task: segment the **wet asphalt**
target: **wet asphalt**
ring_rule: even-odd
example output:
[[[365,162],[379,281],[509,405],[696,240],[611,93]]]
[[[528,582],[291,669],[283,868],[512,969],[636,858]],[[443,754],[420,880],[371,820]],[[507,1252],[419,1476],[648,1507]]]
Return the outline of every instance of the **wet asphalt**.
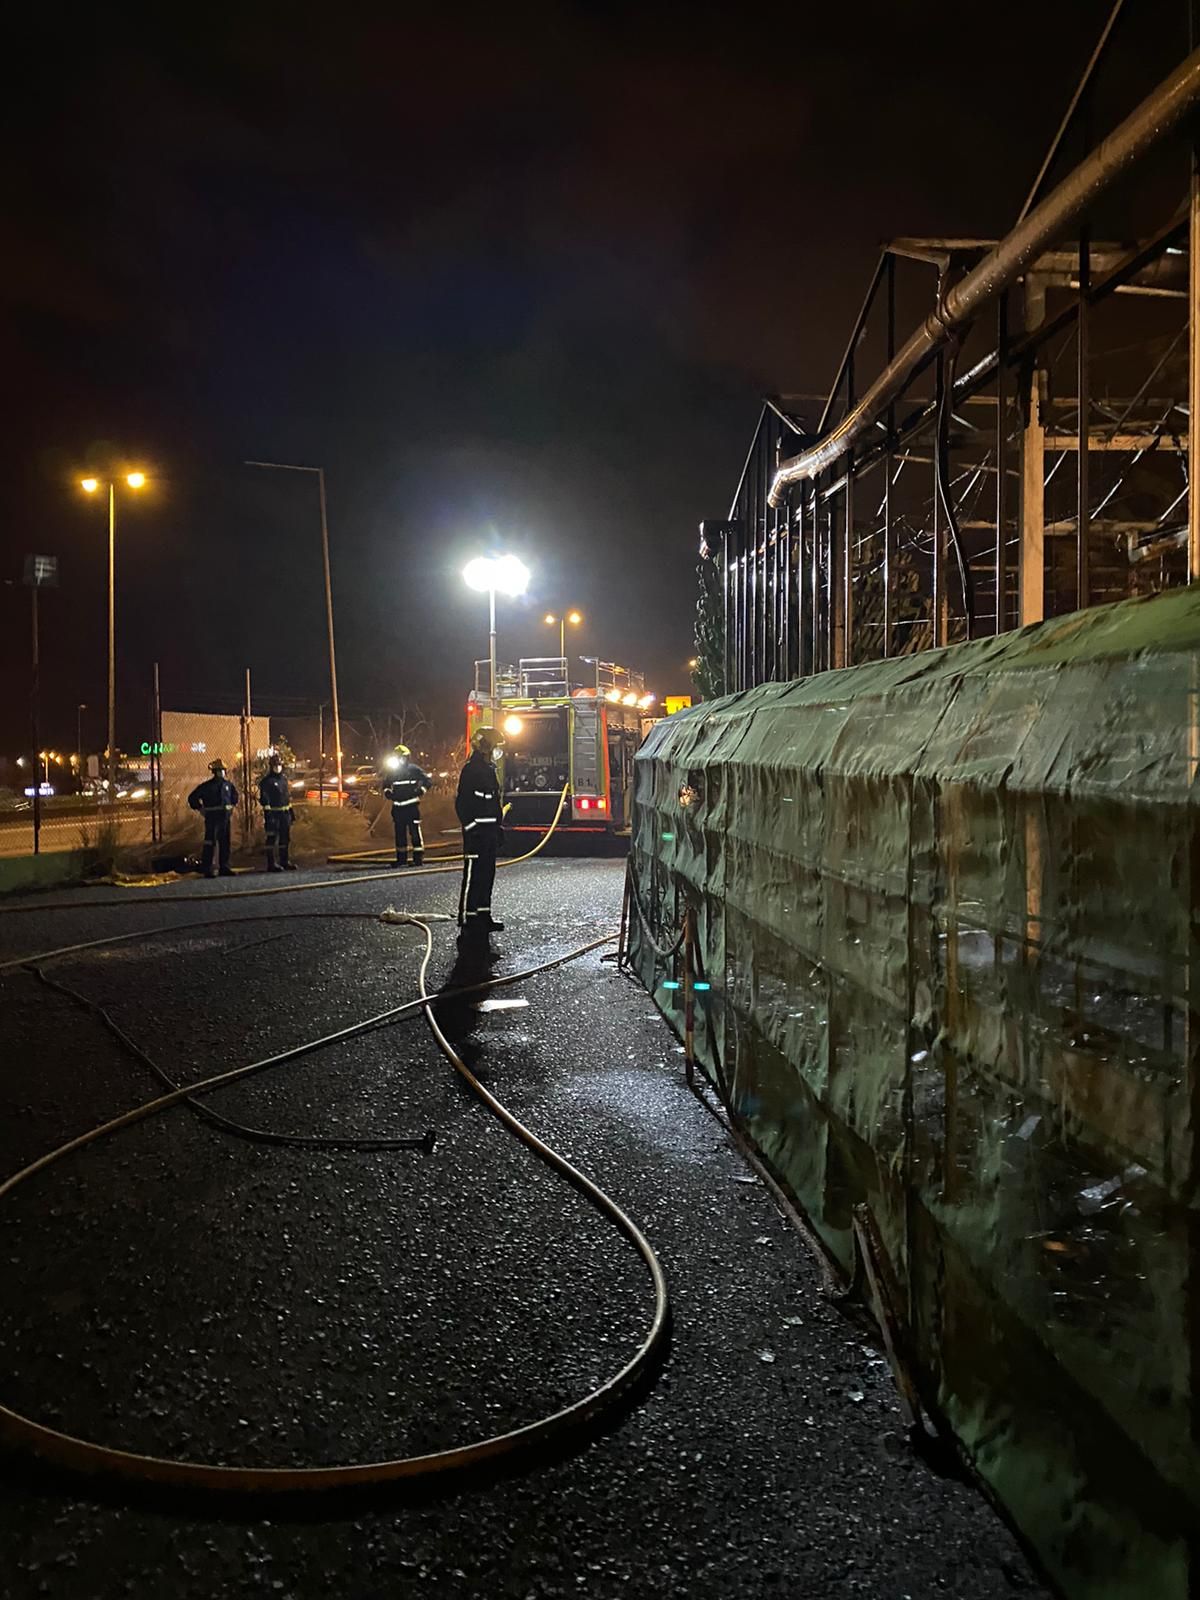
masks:
[[[822,1299],[820,1274],[799,1239],[683,1082],[682,1052],[646,996],[597,952],[493,996],[515,1004],[442,1003],[441,1024],[508,1108],[597,1180],[646,1232],[666,1268],[673,1301],[673,1343],[653,1385],[579,1445],[496,1475],[352,1503],[249,1506],[85,1483],[0,1454],[0,1594],[6,1597],[314,1596],[727,1597],[859,1595],[899,1600],[1044,1594],[1011,1534],[971,1486],[936,1475],[910,1452],[885,1361],[859,1328]],[[69,1157],[15,1192],[0,1211],[0,1359],[5,1402],[57,1427],[133,1450],[263,1465],[362,1461],[443,1448],[523,1424],[567,1404],[617,1371],[643,1338],[653,1308],[646,1269],[611,1226],[510,1137],[463,1087],[417,1016],[221,1091],[211,1104],[237,1120],[299,1134],[390,1136],[437,1131],[435,1151],[307,1150],[248,1143],[178,1108]],[[275,886],[266,877],[129,892],[118,909],[86,908],[114,890],[72,891],[0,920],[0,960],[137,928],[189,927],[60,959],[46,971],[97,1002],[172,1076],[186,1081],[329,1032],[413,996],[420,935],[377,919],[385,907],[452,912],[455,879],[448,875],[379,881],[262,899],[213,900],[213,889]],[[156,1092],[154,1078],[73,1001],[21,970],[0,976],[0,1173]],[[616,928],[622,863],[549,859],[501,873],[495,902],[509,929],[494,940],[492,965],[458,957],[451,926],[437,926],[431,988],[530,966]]]

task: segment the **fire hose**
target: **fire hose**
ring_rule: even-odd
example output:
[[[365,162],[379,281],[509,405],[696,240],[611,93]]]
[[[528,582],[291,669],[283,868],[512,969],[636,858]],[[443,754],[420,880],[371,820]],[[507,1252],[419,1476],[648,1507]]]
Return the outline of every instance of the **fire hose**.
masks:
[[[336,1032],[159,1095],[60,1145],[0,1183],[0,1201],[68,1155],[163,1111],[351,1037],[416,1010],[423,1011],[439,1049],[484,1107],[545,1164],[580,1192],[632,1245],[649,1272],[654,1299],[650,1326],[637,1350],[618,1372],[578,1400],[545,1417],[503,1433],[439,1451],[357,1464],[260,1468],[147,1455],[103,1444],[48,1426],[0,1403],[0,1438],[62,1468],[162,1486],[249,1495],[333,1492],[445,1475],[550,1444],[585,1429],[634,1390],[651,1373],[669,1335],[669,1297],[662,1268],[646,1236],[609,1195],[515,1117],[475,1077],[438,1024],[426,980],[434,945],[431,923],[415,915],[405,916],[424,933],[425,948],[418,971],[419,997]],[[573,961],[610,942],[616,935],[608,935],[524,971],[448,991],[445,995],[478,993],[518,981]],[[70,946],[19,962],[26,965],[74,952]],[[117,937],[131,940],[168,931],[160,928]]]

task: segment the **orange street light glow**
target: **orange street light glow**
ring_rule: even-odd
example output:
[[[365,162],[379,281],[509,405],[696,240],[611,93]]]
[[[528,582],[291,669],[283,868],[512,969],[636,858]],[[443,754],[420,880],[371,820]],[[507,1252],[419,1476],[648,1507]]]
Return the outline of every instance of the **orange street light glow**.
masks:
[[[89,477],[81,480],[81,486],[83,490],[89,493],[95,492],[99,486],[99,481],[95,478]]]
[[[130,487],[136,489],[143,487],[146,481],[145,474],[139,471],[135,471],[128,474],[126,480]]]

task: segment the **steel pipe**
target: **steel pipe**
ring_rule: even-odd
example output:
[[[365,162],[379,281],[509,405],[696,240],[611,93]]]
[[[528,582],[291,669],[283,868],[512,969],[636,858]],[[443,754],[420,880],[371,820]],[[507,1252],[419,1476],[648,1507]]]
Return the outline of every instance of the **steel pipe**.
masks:
[[[777,505],[789,484],[815,477],[845,455],[903,389],[919,368],[1018,278],[1039,256],[1106,188],[1187,115],[1200,100],[1200,50],[1195,50],[1060,184],[971,271],[949,290],[839,425],[815,446],[782,463],[771,485],[770,502]]]

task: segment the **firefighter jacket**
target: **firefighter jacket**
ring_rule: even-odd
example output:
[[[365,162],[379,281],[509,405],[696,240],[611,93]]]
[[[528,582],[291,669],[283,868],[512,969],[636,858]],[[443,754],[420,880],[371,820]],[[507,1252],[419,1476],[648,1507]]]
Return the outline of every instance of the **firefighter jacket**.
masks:
[[[465,833],[476,835],[489,834],[498,837],[502,830],[502,809],[499,785],[494,764],[488,756],[476,750],[465,764],[460,775],[455,804],[456,813]]]
[[[383,787],[382,794],[391,801],[393,808],[403,807],[406,813],[417,814],[422,794],[432,787],[432,780],[426,773],[412,762],[406,762]]]
[[[268,772],[259,779],[258,786],[260,805],[265,813],[290,812],[291,808],[289,784],[285,774]]]
[[[198,786],[189,794],[187,804],[192,810],[208,814],[215,813],[229,813],[236,807],[239,797],[235,785],[226,779],[215,775]]]

